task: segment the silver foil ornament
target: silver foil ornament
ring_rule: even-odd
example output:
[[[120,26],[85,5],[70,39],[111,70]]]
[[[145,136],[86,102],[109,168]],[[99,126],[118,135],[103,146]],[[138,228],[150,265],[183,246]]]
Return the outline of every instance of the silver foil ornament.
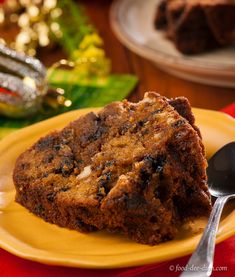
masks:
[[[37,59],[15,51],[0,43],[0,114],[8,117],[17,118],[27,117],[37,112],[41,106],[48,89],[46,77],[46,69],[42,63]]]

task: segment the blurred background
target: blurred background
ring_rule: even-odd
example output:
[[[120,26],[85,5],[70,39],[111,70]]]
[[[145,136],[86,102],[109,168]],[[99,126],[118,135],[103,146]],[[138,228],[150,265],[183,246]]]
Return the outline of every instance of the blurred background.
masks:
[[[184,95],[188,98],[192,106],[202,108],[218,110],[235,101],[235,88],[223,86],[207,85],[182,79],[167,73],[154,64],[151,58],[146,59],[145,54],[139,55],[119,41],[123,41],[112,28],[115,24],[125,25],[125,21],[117,23],[116,15],[113,11],[116,5],[120,9],[125,1],[99,0],[80,1],[66,0],[1,0],[0,9],[0,42],[20,52],[37,58],[46,68],[46,77],[43,84],[38,84],[45,91],[39,100],[33,112],[26,111],[28,106],[26,99],[21,98],[25,91],[21,92],[20,96],[9,87],[0,85],[0,124],[2,136],[16,129],[69,110],[86,107],[102,106],[110,102],[127,98],[132,101],[137,101],[141,99],[146,91],[156,91],[170,98]],[[2,57],[1,72],[16,77],[21,74],[21,81],[25,82],[25,69],[21,68],[22,61],[17,69],[11,64],[15,62],[11,57],[10,65],[6,69],[5,53],[3,49]],[[130,17],[130,21],[133,26],[144,26],[145,22],[139,22],[140,19],[126,12],[126,16]],[[137,4],[142,1],[126,1],[137,11],[141,9]],[[160,0],[151,1],[152,5],[157,8]],[[26,116],[15,116],[20,113],[16,109],[21,105],[20,114]],[[188,56],[180,55],[186,61]],[[153,26],[154,17],[151,21]]]

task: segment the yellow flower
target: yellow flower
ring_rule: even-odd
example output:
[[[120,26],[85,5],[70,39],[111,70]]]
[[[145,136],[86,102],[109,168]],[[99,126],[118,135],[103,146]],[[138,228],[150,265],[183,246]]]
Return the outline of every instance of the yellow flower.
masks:
[[[92,45],[94,45],[100,47],[103,45],[103,41],[99,35],[95,33],[91,34],[89,34],[85,36],[79,45],[80,50],[81,49],[85,49]]]

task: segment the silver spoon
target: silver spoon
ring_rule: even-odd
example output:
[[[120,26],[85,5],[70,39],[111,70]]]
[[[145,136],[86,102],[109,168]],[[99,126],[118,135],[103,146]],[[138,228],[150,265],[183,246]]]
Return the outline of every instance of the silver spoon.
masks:
[[[215,153],[209,161],[207,170],[209,190],[211,195],[217,198],[215,202],[207,225],[205,229],[202,237],[195,251],[186,265],[185,270],[181,275],[185,277],[194,275],[198,277],[203,276],[210,276],[212,272],[213,268],[213,261],[214,255],[216,234],[218,229],[219,224],[223,208],[226,202],[232,198],[235,198],[235,142],[224,145],[220,150]]]

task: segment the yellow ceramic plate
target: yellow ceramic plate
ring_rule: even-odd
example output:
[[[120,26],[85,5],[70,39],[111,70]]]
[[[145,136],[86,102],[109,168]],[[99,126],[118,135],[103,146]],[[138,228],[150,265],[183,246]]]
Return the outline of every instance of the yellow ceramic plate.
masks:
[[[79,116],[90,111],[89,109],[85,109],[67,113],[20,130],[11,134],[0,142],[0,246],[10,252],[24,258],[48,264],[93,268],[110,268],[140,265],[167,260],[182,256],[191,253],[199,241],[200,234],[195,234],[181,233],[175,240],[152,247],[135,243],[121,235],[115,234],[110,234],[104,231],[85,234],[59,227],[45,222],[41,219],[31,214],[24,208],[14,202],[14,187],[12,181],[12,172],[16,158],[23,151],[36,141],[40,137],[44,135],[53,129],[62,127]],[[218,148],[231,141],[235,141],[235,121],[227,115],[218,112],[198,109],[194,109],[194,111],[198,125],[201,129],[208,157],[212,155]],[[217,240],[219,242],[227,238],[235,233],[235,212],[231,208],[224,216],[219,229]]]

